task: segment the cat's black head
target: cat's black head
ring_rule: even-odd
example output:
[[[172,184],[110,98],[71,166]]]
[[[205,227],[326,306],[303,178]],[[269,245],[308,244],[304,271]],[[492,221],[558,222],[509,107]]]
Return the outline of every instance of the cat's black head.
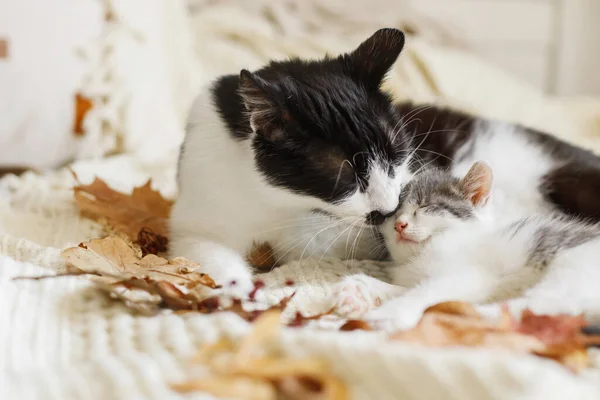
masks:
[[[408,141],[399,130],[401,122],[392,105],[391,98],[380,90],[382,80],[399,55],[404,45],[404,35],[400,30],[382,28],[353,51],[335,58],[329,57],[316,61],[292,60],[272,63],[252,73],[244,69],[237,80],[238,92],[245,107],[245,130],[230,124],[238,133],[238,138],[251,139],[257,168],[271,185],[320,200],[316,207],[339,216],[367,217],[367,222],[380,223],[383,216],[394,212],[398,205],[401,186],[408,177]]]

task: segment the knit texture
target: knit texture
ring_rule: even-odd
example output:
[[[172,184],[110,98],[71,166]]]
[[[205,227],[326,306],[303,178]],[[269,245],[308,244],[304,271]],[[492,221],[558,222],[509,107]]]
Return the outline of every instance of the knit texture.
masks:
[[[67,277],[38,281],[13,281],[12,277],[44,274],[64,270],[59,249],[105,234],[101,226],[79,216],[72,195],[73,178],[70,171],[62,170],[45,175],[26,174],[20,178],[8,177],[0,181],[2,197],[1,222],[5,232],[0,238],[0,332],[2,375],[0,398],[13,399],[168,399],[181,397],[169,389],[169,384],[186,378],[191,370],[189,363],[197,348],[222,336],[237,338],[245,335],[250,327],[237,316],[226,313],[210,315],[176,315],[168,312],[154,317],[138,316],[100,293],[84,277]],[[558,364],[530,356],[519,357],[500,352],[459,349],[433,350],[386,342],[382,332],[336,332],[341,320],[325,318],[310,327],[286,329],[278,343],[285,352],[295,355],[318,354],[329,361],[333,370],[347,382],[355,399],[437,399],[453,397],[459,399],[506,399],[563,398],[594,399],[600,396],[600,381],[596,368],[585,372],[582,377],[574,376]],[[308,315],[326,311],[331,305],[332,286],[343,277],[361,272],[386,280],[384,265],[369,262],[330,260],[307,260],[302,263],[286,265],[260,276],[268,286],[265,307],[296,291],[287,313],[298,311]],[[117,157],[99,162],[74,164],[73,168],[84,183],[92,180],[92,170],[112,185],[127,192],[150,176],[157,182],[170,182],[165,177],[145,173],[128,157]],[[285,286],[288,279],[296,282],[294,287]],[[168,176],[172,172],[167,169],[160,174]],[[122,182],[133,182],[128,188]]]
[[[176,198],[175,167],[187,110],[199,84],[221,73],[236,73],[242,68],[256,68],[270,59],[296,55],[311,57],[350,50],[385,22],[389,27],[402,25],[386,2],[377,16],[364,18],[378,7],[354,8],[348,2],[240,0],[212,1],[142,0],[106,0],[112,16],[103,35],[84,50],[91,67],[81,90],[96,103],[85,122],[86,132],[81,142],[80,157],[95,157],[122,150],[128,155],[77,162],[71,167],[86,184],[98,176],[115,189],[126,192],[152,178],[153,185],[169,198]],[[239,338],[252,328],[237,316],[226,313],[203,315],[166,313],[151,318],[138,316],[93,289],[85,278],[68,277],[38,281],[13,281],[11,277],[59,272],[65,267],[60,258],[61,249],[105,234],[101,225],[80,217],[72,198],[73,176],[67,169],[40,175],[7,176],[0,183],[0,399],[167,399],[184,398],[169,389],[169,383],[184,379],[192,371],[189,364],[197,347],[223,336]],[[594,367],[577,377],[551,361],[493,351],[460,349],[425,349],[385,341],[383,332],[336,332],[341,321],[327,318],[305,329],[285,329],[278,342],[284,352],[294,355],[317,354],[330,362],[333,371],[349,385],[353,399],[600,399],[600,363],[594,354]],[[595,100],[564,101],[545,97],[494,68],[466,54],[415,37],[391,73],[387,86],[397,99],[431,101],[552,131],[568,140],[599,150],[600,108]],[[345,276],[361,271],[386,280],[384,266],[369,262],[330,260],[310,261],[286,265],[260,277],[267,283],[267,303],[273,303],[296,289],[288,314],[297,310],[308,316],[330,308],[332,286]],[[568,299],[559,299],[546,305],[549,310],[563,308]],[[600,296],[585,307],[600,311]],[[285,286],[286,280],[294,280],[295,288]],[[190,398],[208,399],[213,397],[199,394]]]

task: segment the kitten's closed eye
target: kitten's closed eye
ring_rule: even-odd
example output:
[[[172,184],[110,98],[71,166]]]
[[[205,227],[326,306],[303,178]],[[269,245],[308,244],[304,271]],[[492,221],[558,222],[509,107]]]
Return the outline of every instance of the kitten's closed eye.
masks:
[[[426,213],[434,213],[438,214],[447,211],[447,207],[441,204],[433,203],[425,205],[419,207],[420,210]]]

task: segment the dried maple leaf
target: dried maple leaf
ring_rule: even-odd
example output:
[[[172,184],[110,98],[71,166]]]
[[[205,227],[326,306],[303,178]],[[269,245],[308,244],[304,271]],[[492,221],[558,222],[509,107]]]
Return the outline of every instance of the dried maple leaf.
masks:
[[[358,330],[369,331],[373,330],[373,329],[370,324],[365,321],[361,320],[349,320],[340,327],[340,331],[351,331]]]
[[[523,311],[520,320],[515,320],[504,306],[500,321],[494,322],[484,320],[470,304],[459,302],[448,302],[435,305],[426,310],[418,324],[412,329],[391,334],[391,339],[417,343],[430,347],[463,346],[507,349],[515,352],[528,353],[555,360],[574,371],[579,371],[589,365],[586,346],[600,343],[600,336],[582,333],[587,323],[583,316],[555,315],[537,315],[528,310]]]
[[[8,59],[9,55],[9,44],[8,40],[4,38],[0,38],[0,60],[4,59]]]
[[[544,349],[544,344],[536,338],[515,332],[510,332],[507,328],[480,318],[434,312],[425,313],[416,326],[409,330],[399,332],[392,335],[390,339],[416,343],[431,347],[465,346],[474,347],[503,347],[511,350],[528,352],[537,351]]]
[[[503,310],[503,318],[496,322],[488,321],[482,318],[471,304],[460,302],[444,302],[428,308],[419,322],[414,328],[392,334],[390,339],[422,344],[431,347],[463,346],[476,347],[499,347],[521,352],[531,352],[543,350],[545,346],[543,342],[534,337],[514,331],[513,324],[507,309]]]
[[[555,360],[566,366],[574,371],[579,371],[589,366],[589,360],[587,354],[587,346],[600,342],[600,337],[592,335],[585,335],[582,331],[584,327],[588,325],[586,319],[581,315],[573,316],[564,314],[554,315],[537,315],[529,310],[523,310],[520,321],[516,325],[516,330],[521,333],[535,337],[545,344],[545,348],[537,352],[537,355]]]
[[[424,312],[424,314],[429,313],[438,313],[458,315],[479,318],[480,315],[472,304],[458,301],[448,301],[433,305],[427,308]]]
[[[89,111],[93,108],[93,104],[91,100],[85,97],[82,94],[78,93],[75,96],[75,111],[73,129],[73,133],[77,136],[81,136],[84,134],[83,123],[86,116]]]
[[[152,189],[150,180],[143,186],[134,188],[132,194],[128,195],[111,189],[105,182],[97,178],[89,185],[79,184],[73,187],[75,199],[82,215],[105,224],[115,231],[122,233],[132,241],[138,240],[141,231],[145,230],[147,236],[149,231],[163,242],[168,237],[167,220],[172,206],[172,202],[163,198],[159,192]],[[157,247],[166,247],[164,243]]]
[[[82,216],[95,220],[106,226],[117,235],[124,235],[128,240],[138,243],[143,254],[158,254],[168,250],[168,221],[173,202],[164,198],[160,193],[151,188],[151,180],[142,186],[134,188],[131,195],[126,194],[113,190],[102,180],[97,178],[90,184],[85,185],[79,182],[77,175],[73,172],[77,184],[73,187],[75,200]],[[272,269],[276,264],[272,249],[268,243],[255,244],[248,256],[249,263],[260,269]]]
[[[300,377],[291,376],[280,379],[277,383],[278,392],[286,399],[293,400],[340,400],[349,398],[347,389],[340,380],[330,377],[325,377],[319,380],[309,377],[298,376]]]
[[[561,346],[567,343],[577,343],[583,327],[588,323],[582,315],[573,316],[564,314],[549,316],[551,315],[537,315],[529,310],[524,310],[518,323],[516,329],[519,332],[537,337],[549,347],[556,346]]]
[[[272,309],[263,313],[258,317],[250,334],[237,346],[226,340],[221,340],[214,344],[203,348],[196,360],[209,367],[212,375],[172,386],[179,391],[201,390],[214,395],[253,400],[257,398],[254,388],[263,395],[265,399],[275,399],[279,393],[289,399],[324,400],[343,400],[348,398],[346,387],[330,373],[327,363],[317,357],[293,358],[287,357],[272,347],[281,328],[281,311]],[[270,391],[264,384],[269,383]]]
[[[82,271],[99,276],[95,279],[107,283],[114,283],[134,278],[142,280],[147,279],[158,281],[164,281],[190,288],[201,285],[213,288],[218,287],[208,275],[195,271],[200,265],[183,258],[177,258],[170,260],[150,254],[142,258],[139,251],[117,235],[100,239],[93,239],[88,242],[81,243],[78,247],[68,248],[60,254],[68,265]]]

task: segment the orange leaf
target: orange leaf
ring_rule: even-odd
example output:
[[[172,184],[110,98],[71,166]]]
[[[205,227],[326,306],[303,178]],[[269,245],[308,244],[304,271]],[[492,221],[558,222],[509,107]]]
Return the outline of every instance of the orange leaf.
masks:
[[[77,136],[81,136],[85,133],[83,127],[83,123],[86,116],[89,110],[93,108],[93,104],[91,100],[85,97],[82,94],[78,93],[75,96],[75,112],[73,129],[73,133]]]
[[[545,347],[541,341],[531,336],[509,331],[506,327],[486,321],[479,317],[460,316],[460,315],[429,312],[424,315],[419,323],[412,329],[396,333],[390,337],[395,340],[417,343],[430,347],[464,346],[471,347],[503,348],[519,352],[527,352],[542,351]]]
[[[170,213],[172,202],[162,197],[160,193],[152,189],[150,181],[140,187],[136,187],[130,195],[113,190],[101,179],[97,178],[90,184],[86,185],[80,184],[74,187],[75,200],[78,205],[83,216],[102,222],[117,232],[122,233],[132,241],[138,240],[141,231],[145,230],[146,239],[150,231],[157,240],[163,240],[157,247],[164,248],[167,235],[167,219]]]
[[[201,285],[213,288],[217,287],[214,281],[207,275],[196,271],[200,265],[180,257],[169,260],[152,254],[142,257],[137,250],[120,237],[113,236],[100,239],[93,239],[78,246],[63,250],[61,255],[67,264],[87,273],[98,275],[97,280],[106,283],[115,283],[133,278],[142,280],[147,279],[157,282],[164,281],[191,288]]]
[[[476,310],[474,306],[469,303],[462,302],[456,301],[448,301],[433,305],[427,308],[424,313],[436,312],[446,314],[460,315],[464,316],[473,317],[480,317],[480,314]]]
[[[520,321],[517,325],[518,332],[534,336],[550,347],[555,346],[563,346],[570,343],[576,343],[580,334],[581,328],[588,324],[582,315],[572,316],[564,314],[556,315],[537,315],[529,310],[524,310]]]
[[[270,309],[259,316],[254,323],[252,332],[238,345],[223,339],[202,349],[196,360],[210,369],[211,375],[172,386],[180,392],[201,391],[218,395],[250,400],[279,398],[305,400],[347,400],[349,396],[346,386],[332,374],[328,365],[324,359],[312,356],[300,358],[287,356],[274,346],[281,332],[281,310]],[[259,391],[263,396],[258,396]]]
[[[350,331],[357,330],[370,331],[374,329],[365,321],[361,320],[360,320],[348,320],[347,322],[340,327],[340,331]]]

